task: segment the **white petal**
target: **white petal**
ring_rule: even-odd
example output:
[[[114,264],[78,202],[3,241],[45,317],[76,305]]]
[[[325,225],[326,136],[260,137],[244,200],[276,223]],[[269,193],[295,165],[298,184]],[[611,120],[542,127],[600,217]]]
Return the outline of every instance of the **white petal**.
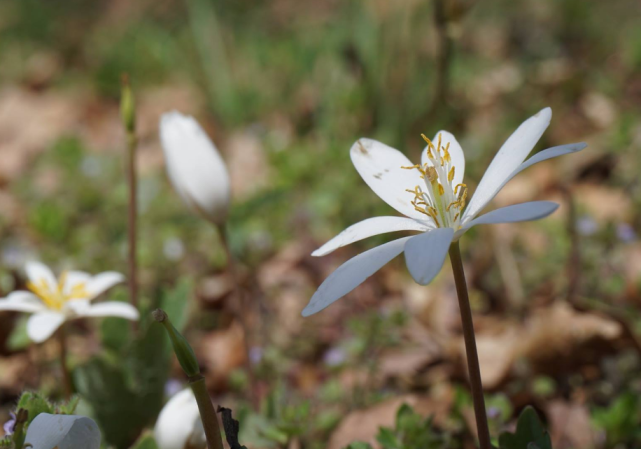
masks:
[[[448,150],[451,156],[452,164],[455,168],[455,172],[453,180],[453,185],[455,186],[463,182],[465,169],[465,157],[462,148],[452,133],[442,130],[437,132],[432,142],[437,146],[439,134],[441,135],[441,147],[445,147],[449,143],[450,145]],[[427,157],[427,145],[422,152],[422,164],[429,163],[427,164],[432,165]]]
[[[379,246],[353,257],[338,268],[321,284],[302,313],[303,316],[309,316],[322,310],[354,289],[369,277],[402,252],[406,241],[413,237],[405,237]]]
[[[509,176],[503,181],[494,194],[488,200],[488,202],[492,200],[505,185],[515,176],[522,171],[537,163],[560,156],[577,152],[582,150],[587,147],[587,144],[580,142],[582,143],[574,143],[553,147],[539,152],[525,161]],[[471,214],[468,214],[469,206],[465,213],[462,222],[465,223],[474,218]]]
[[[34,313],[48,310],[47,308],[36,295],[26,291],[16,291],[9,294],[7,297],[0,300],[0,311],[17,311],[21,312]]]
[[[85,287],[90,299],[94,298],[114,286],[124,281],[125,277],[121,273],[109,271],[111,272],[104,272],[92,277],[86,284]]]
[[[428,285],[436,275],[440,272],[454,235],[454,230],[451,228],[439,228],[410,238],[405,245],[405,256],[407,267],[414,280],[421,285]]]
[[[76,287],[87,283],[91,278],[91,274],[81,271],[66,271],[62,277],[60,278],[64,279],[63,292],[64,294],[68,294]]]
[[[330,253],[339,248],[368,237],[394,231],[425,231],[433,228],[433,225],[420,222],[416,220],[403,217],[374,217],[355,224],[347,228],[339,234],[312,253],[312,256],[323,256]]]
[[[55,291],[57,288],[57,282],[56,278],[51,270],[45,265],[39,262],[34,261],[26,262],[25,270],[29,281],[35,284],[38,284],[44,281],[51,291]]]
[[[223,223],[227,217],[230,201],[231,188],[229,175],[224,162],[217,149],[205,132],[194,118],[175,111],[162,115],[160,123],[160,137],[166,160],[166,164],[169,176],[176,190],[188,206],[202,214],[208,219],[217,224]]]
[[[464,232],[476,225],[483,224],[507,223],[536,220],[547,216],[551,214],[558,208],[559,204],[549,201],[534,201],[505,207],[494,210],[475,219],[470,221],[457,232],[457,239]]]
[[[413,165],[406,156],[399,151],[372,139],[361,138],[351,147],[350,152],[351,159],[356,169],[367,184],[378,196],[402,214],[412,218],[423,219],[424,215],[416,211],[410,202],[415,197],[405,189],[413,190],[418,185],[423,185],[424,181],[420,177],[420,172],[415,169],[402,169],[403,166],[408,167]]]
[[[83,416],[40,413],[31,423],[28,428],[25,440],[25,445],[30,444],[33,449],[52,449],[57,447],[59,449],[99,449],[101,436],[97,425],[92,419]]]
[[[40,343],[48,339],[59,327],[65,320],[65,315],[58,312],[48,311],[46,312],[40,312],[36,313],[29,318],[27,322],[27,334],[35,343]]]
[[[510,136],[497,153],[480,182],[465,212],[464,219],[471,219],[479,213],[496,194],[503,184],[525,159],[550,123],[552,112],[550,108],[545,108],[521,124],[517,130]]]
[[[191,389],[185,389],[172,397],[163,408],[160,413],[154,429],[154,437],[159,449],[183,449],[189,445],[195,449],[206,449],[206,441],[196,400]]]
[[[103,317],[108,316],[119,317],[134,321],[139,320],[139,313],[137,309],[128,303],[117,301],[110,301],[91,305],[89,308],[79,308],[75,310],[79,316],[92,317]]]

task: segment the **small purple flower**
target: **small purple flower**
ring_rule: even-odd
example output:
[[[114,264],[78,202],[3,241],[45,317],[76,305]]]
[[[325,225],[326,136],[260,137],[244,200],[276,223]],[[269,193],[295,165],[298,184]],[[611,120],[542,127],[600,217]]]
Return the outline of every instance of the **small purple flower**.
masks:
[[[261,347],[255,346],[250,349],[249,354],[249,358],[252,365],[256,365],[261,362],[261,361],[263,357],[263,350]]]
[[[489,407],[487,411],[488,418],[491,419],[497,419],[500,417],[501,413],[500,409],[497,407]]]
[[[334,367],[340,365],[344,363],[346,359],[346,354],[344,350],[340,348],[332,348],[325,352],[323,358],[324,362],[327,366]]]
[[[169,379],[165,384],[164,390],[165,396],[170,398],[174,396],[176,394],[183,389],[183,385],[182,384],[179,380],[175,379]]]
[[[578,231],[581,235],[585,236],[589,236],[595,234],[598,230],[598,225],[595,220],[588,216],[583,216],[577,220],[576,225]]]
[[[625,243],[628,243],[636,240],[637,236],[633,228],[627,223],[618,223],[616,230],[617,236],[619,240]]]
[[[16,415],[12,412],[10,412],[11,419],[8,421],[4,423],[3,427],[5,435],[6,436],[8,436],[13,434],[15,430],[16,420]]]

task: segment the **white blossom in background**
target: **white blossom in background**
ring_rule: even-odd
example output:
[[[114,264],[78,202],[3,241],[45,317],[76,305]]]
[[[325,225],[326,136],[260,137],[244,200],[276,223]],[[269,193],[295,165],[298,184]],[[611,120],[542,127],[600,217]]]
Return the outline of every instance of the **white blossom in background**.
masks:
[[[224,223],[227,217],[230,205],[231,193],[230,179],[227,168],[216,147],[199,124],[193,117],[184,115],[176,111],[163,114],[160,121],[160,138],[165,157],[168,175],[175,189],[187,206],[215,224],[220,225]]]
[[[32,421],[27,430],[24,446],[33,449],[99,449],[101,437],[99,429],[96,423],[88,417],[72,415],[54,415],[45,413],[41,413]]]
[[[154,437],[159,449],[182,449],[186,448],[195,449],[206,449],[207,444],[205,435],[196,400],[191,389],[188,388],[181,391],[172,397],[163,408],[160,413],[154,429]]]
[[[375,235],[396,231],[417,231],[421,234],[394,240],[362,253],[343,264],[322,283],[303,312],[304,317],[322,310],[355,288],[395,257],[404,252],[407,267],[415,281],[422,285],[428,284],[440,271],[452,242],[457,240],[474,225],[527,221],[543,218],[555,211],[558,205],[548,201],[535,201],[500,208],[478,217],[479,213],[516,174],[536,163],[559,156],[579,151],[587,146],[583,143],[575,143],[546,149],[525,160],[551,121],[551,108],[545,108],[521,124],[502,146],[486,171],[468,205],[468,187],[463,182],[465,163],[463,150],[453,135],[446,131],[439,131],[432,141],[423,136],[427,143],[420,164],[414,165],[399,151],[372,139],[360,138],[350,149],[351,159],[356,169],[371,189],[381,198],[405,217],[390,216],[370,218],[351,226],[314,252],[312,256],[323,256],[341,247]]]
[[[27,333],[31,340],[38,343],[45,341],[66,321],[77,318],[86,317],[102,317],[111,316],[134,320],[139,320],[139,312],[130,304],[118,301],[114,301],[92,304],[92,300],[113,286],[124,281],[124,276],[116,272],[104,272],[94,276],[80,271],[65,271],[57,280],[49,268],[40,262],[28,262],[25,267],[28,280],[27,286],[30,291],[14,291],[5,298],[0,299],[0,311],[13,311],[24,312],[34,314],[27,320]]]

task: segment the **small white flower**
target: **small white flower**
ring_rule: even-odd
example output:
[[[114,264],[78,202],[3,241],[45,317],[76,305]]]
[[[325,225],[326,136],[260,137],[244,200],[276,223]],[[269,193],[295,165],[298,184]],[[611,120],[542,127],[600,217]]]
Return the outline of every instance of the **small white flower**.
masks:
[[[347,261],[324,281],[303,311],[305,317],[322,310],[355,288],[392,259],[404,252],[407,266],[414,280],[421,285],[427,285],[440,271],[451,243],[459,238],[474,225],[525,221],[543,218],[555,211],[558,205],[547,201],[535,201],[501,208],[475,218],[506,184],[518,173],[536,163],[559,156],[579,151],[587,146],[583,143],[568,144],[547,149],[524,161],[551,121],[551,108],[545,108],[522,124],[502,146],[485,173],[467,207],[468,188],[463,182],[465,160],[462,148],[452,134],[441,130],[432,141],[423,136],[428,143],[422,154],[421,165],[413,165],[401,152],[374,140],[364,138],[357,141],[350,150],[352,162],[359,173],[371,189],[388,204],[407,217],[377,217],[368,219],[351,226],[317,250],[312,255],[323,256],[341,247],[374,235],[396,231],[420,231],[418,235],[398,239],[369,250]]]
[[[205,435],[196,400],[191,389],[187,388],[173,396],[162,409],[159,416],[154,429],[154,437],[159,449],[182,449],[186,448],[195,449],[205,449],[207,445]]]
[[[215,224],[223,224],[227,217],[230,205],[231,187],[229,175],[225,164],[216,147],[198,123],[193,117],[184,115],[176,111],[163,114],[160,121],[160,137],[166,160],[166,165],[169,177],[175,189],[188,207],[202,215]]]
[[[116,272],[104,272],[95,276],[79,271],[65,271],[57,280],[49,268],[40,262],[27,262],[26,267],[26,273],[29,281],[27,285],[30,291],[16,291],[11,293],[5,298],[0,299],[0,311],[16,311],[33,313],[27,323],[27,333],[32,340],[38,343],[43,342],[53,334],[63,322],[76,318],[85,317],[97,317],[112,316],[125,318],[131,320],[139,320],[139,314],[136,308],[127,303],[115,301],[92,304],[91,300],[95,298],[113,286],[124,281],[124,276]]]
[[[99,449],[101,436],[98,426],[92,419],[83,416],[69,415],[54,415],[45,413],[41,413],[32,421],[28,428],[23,448],[31,446],[32,449]]]

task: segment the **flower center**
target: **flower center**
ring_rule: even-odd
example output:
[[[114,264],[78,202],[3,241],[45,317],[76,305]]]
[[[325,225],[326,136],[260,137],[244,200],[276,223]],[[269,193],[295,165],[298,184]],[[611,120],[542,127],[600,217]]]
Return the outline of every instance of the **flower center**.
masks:
[[[428,143],[426,151],[427,155],[425,164],[400,168],[407,169],[417,169],[421,173],[421,177],[425,182],[424,186],[418,185],[412,190],[406,190],[415,196],[411,202],[415,209],[430,218],[437,227],[450,227],[456,230],[460,227],[461,213],[465,206],[467,195],[467,187],[464,183],[453,185],[455,170],[449,151],[450,144],[443,146],[440,132],[436,145],[422,133],[421,137]]]
[[[89,296],[84,283],[78,283],[74,285],[66,292],[64,291],[67,275],[64,271],[58,281],[56,288],[52,289],[47,281],[43,277],[34,282],[28,282],[27,287],[43,301],[48,308],[55,310],[61,310],[66,302],[78,299],[84,299]]]

